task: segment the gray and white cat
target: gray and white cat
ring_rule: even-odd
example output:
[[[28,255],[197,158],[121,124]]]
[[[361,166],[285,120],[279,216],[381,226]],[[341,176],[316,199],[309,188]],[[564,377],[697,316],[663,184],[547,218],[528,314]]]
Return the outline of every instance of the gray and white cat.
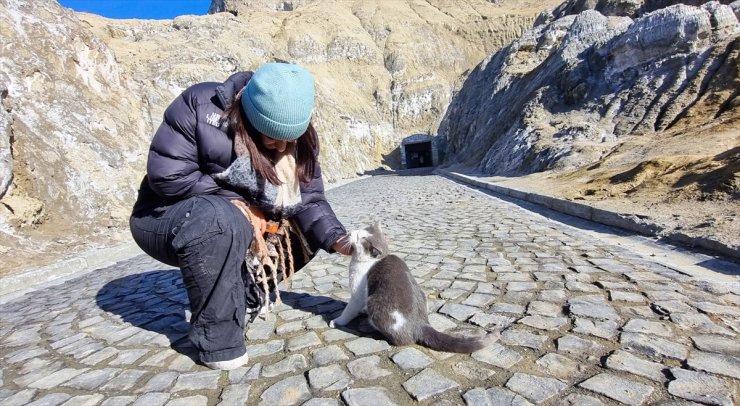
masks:
[[[459,337],[440,332],[434,329],[428,321],[426,297],[403,260],[397,256],[389,253],[388,242],[381,229],[377,223],[363,229],[352,231],[348,243],[353,245],[353,253],[349,268],[351,299],[340,316],[330,322],[330,327],[346,325],[363,311],[367,313],[370,324],[384,336],[391,344],[399,346],[417,343],[438,351],[462,353],[470,353],[478,350],[497,340],[499,335],[492,333],[482,337]]]

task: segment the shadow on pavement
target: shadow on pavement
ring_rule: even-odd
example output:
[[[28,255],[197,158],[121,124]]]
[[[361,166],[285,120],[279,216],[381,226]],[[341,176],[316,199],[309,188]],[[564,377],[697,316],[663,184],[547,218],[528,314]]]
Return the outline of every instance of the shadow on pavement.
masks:
[[[121,320],[134,326],[160,335],[152,335],[151,340],[167,340],[171,348],[196,360],[198,356],[193,350],[187,337],[189,323],[186,319],[186,312],[189,312],[189,301],[183,283],[180,271],[175,269],[155,270],[127,276],[110,281],[99,290],[96,296],[96,303],[102,310],[119,316]],[[146,344],[147,336],[143,335],[141,344]],[[157,344],[167,344],[163,341]]]
[[[327,296],[314,295],[307,293],[302,293],[286,291],[281,291],[281,299],[287,306],[317,315],[321,316],[327,324],[333,319],[339,316],[346,305],[346,302]],[[385,339],[369,323],[366,316],[364,314],[357,317],[347,325],[335,328],[360,337],[367,337],[377,339]]]

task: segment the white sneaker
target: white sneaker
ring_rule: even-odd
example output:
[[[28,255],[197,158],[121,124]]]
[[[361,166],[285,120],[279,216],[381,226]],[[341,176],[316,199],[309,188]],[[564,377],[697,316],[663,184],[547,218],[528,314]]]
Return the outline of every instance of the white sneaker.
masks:
[[[232,370],[248,364],[248,354],[245,354],[237,358],[231,360],[208,362],[203,362],[204,365],[212,369],[217,370]]]

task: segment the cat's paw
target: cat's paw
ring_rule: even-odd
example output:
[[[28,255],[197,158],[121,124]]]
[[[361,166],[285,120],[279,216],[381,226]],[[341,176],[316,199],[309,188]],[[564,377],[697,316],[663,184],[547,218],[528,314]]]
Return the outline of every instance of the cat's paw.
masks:
[[[330,321],[329,326],[330,328],[334,328],[342,326],[346,325],[345,324],[340,322],[339,319],[335,319]]]

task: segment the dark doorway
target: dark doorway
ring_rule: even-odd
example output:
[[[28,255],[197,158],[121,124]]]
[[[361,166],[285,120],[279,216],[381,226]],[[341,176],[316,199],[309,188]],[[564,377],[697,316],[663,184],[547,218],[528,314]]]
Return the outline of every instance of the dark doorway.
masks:
[[[433,166],[432,155],[432,147],[431,140],[427,142],[424,142],[405,145],[406,157],[406,167],[409,169],[423,167],[429,167]]]

